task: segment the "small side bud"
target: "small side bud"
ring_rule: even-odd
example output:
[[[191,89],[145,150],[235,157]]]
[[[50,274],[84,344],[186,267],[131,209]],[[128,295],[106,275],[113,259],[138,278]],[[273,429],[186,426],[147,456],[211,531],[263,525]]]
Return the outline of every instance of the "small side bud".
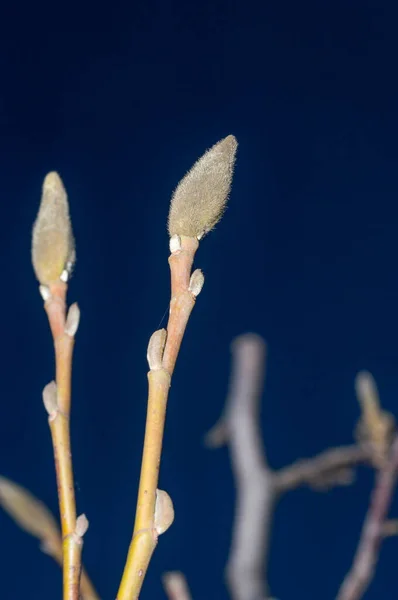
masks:
[[[172,253],[172,254],[181,250],[181,237],[176,234],[172,236],[171,237],[169,243],[170,252]]]
[[[374,379],[372,374],[366,371],[362,371],[357,374],[355,381],[355,388],[357,395],[358,399],[361,404],[370,403],[375,406],[379,406],[380,402],[377,387]]]
[[[48,287],[44,285],[40,285],[39,287],[39,291],[43,300],[46,302],[51,297],[51,293]]]
[[[68,269],[68,267],[62,271],[62,272],[60,276],[60,280],[66,283],[69,281],[72,269],[73,268]]]
[[[356,392],[361,408],[361,416],[356,428],[355,434],[360,443],[366,442],[370,444],[373,451],[373,463],[379,467],[383,465],[387,459],[393,436],[395,429],[395,420],[392,414],[382,409],[376,383],[372,375],[366,371],[362,371],[357,374],[355,381],[355,386]]]
[[[44,388],[42,393],[43,403],[47,412],[51,418],[58,410],[57,391],[56,381],[52,381],[47,384]]]
[[[170,527],[174,520],[174,509],[172,501],[169,495],[165,491],[157,489],[156,492],[156,498],[155,511],[154,522],[156,531],[159,536],[166,531]]]
[[[38,214],[33,227],[32,238],[32,261],[36,277],[42,285],[48,285],[59,280],[65,270],[71,271],[75,258],[75,246],[69,214],[67,195],[61,179],[56,172],[51,172],[44,179],[41,202]]]
[[[165,329],[161,329],[154,332],[151,337],[148,345],[147,354],[147,358],[150,370],[158,370],[162,368],[162,364],[163,354],[167,336],[167,332]]]
[[[168,221],[168,229],[170,236],[177,234],[201,239],[206,233],[213,229],[222,216],[230,191],[237,147],[237,141],[233,135],[229,135],[211,148],[196,162],[192,168],[179,183],[172,197]]]
[[[70,307],[68,311],[66,322],[64,330],[70,337],[74,337],[77,331],[79,325],[80,319],[80,310],[77,303],[73,303]]]
[[[203,273],[200,269],[196,269],[192,274],[190,280],[189,286],[189,290],[193,295],[193,296],[197,297],[201,291],[203,287],[205,279]]]
[[[85,514],[81,514],[81,515],[77,517],[76,521],[75,530],[75,535],[79,538],[83,538],[83,537],[87,531],[89,526],[89,522]]]

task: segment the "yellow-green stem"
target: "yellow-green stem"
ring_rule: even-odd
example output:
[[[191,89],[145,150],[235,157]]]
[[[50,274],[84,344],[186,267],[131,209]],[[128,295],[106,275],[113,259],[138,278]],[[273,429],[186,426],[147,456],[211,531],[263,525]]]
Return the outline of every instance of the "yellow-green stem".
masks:
[[[74,539],[76,523],[76,509],[70,439],[70,428],[69,424],[71,397],[71,377],[74,337],[65,333],[66,311],[66,294],[67,286],[62,281],[50,286],[50,298],[46,301],[45,306],[54,342],[56,369],[57,401],[57,411],[49,420],[53,444],[57,481],[60,513],[63,545],[63,600],[80,600],[81,548],[74,548]]]
[[[154,526],[154,517],[163,434],[168,393],[170,385],[170,374],[163,369],[148,372],[148,401],[146,427],[136,514],[133,536],[130,546],[122,579],[116,600],[137,600],[152,554],[157,542],[157,533]]]
[[[171,378],[189,317],[195,302],[195,297],[189,289],[192,265],[199,242],[195,237],[180,236],[180,248],[172,253],[169,258],[171,277],[171,292],[170,311],[167,329],[167,337],[162,360],[162,368],[150,371],[148,375],[149,383],[147,419],[134,531],[118,593],[116,600],[137,600],[153,552],[157,542],[157,534],[154,528],[155,507],[167,400]]]

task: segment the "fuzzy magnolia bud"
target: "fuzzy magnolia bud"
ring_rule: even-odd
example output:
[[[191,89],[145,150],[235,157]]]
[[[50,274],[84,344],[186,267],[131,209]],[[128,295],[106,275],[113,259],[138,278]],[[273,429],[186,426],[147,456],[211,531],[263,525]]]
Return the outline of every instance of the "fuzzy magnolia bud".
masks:
[[[33,227],[32,242],[32,261],[36,277],[42,285],[49,285],[59,280],[65,271],[70,272],[75,260],[75,251],[73,234],[69,214],[69,209],[66,191],[60,178],[56,172],[51,172],[44,179],[41,202],[39,212]]]
[[[172,197],[168,222],[168,230],[171,237],[176,234],[185,236],[201,238],[215,226],[222,216],[227,201],[231,186],[237,145],[237,141],[233,135],[229,135],[209,149],[194,165],[184,178],[179,183]]]

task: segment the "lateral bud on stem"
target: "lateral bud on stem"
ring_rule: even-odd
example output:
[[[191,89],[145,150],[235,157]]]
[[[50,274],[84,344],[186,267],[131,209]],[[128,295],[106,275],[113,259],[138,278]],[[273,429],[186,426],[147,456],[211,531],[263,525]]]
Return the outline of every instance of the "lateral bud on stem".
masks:
[[[89,522],[85,514],[81,514],[81,515],[77,517],[76,521],[75,530],[75,535],[81,540],[87,531],[89,526]]]
[[[170,527],[174,520],[174,509],[172,501],[168,493],[163,490],[156,489],[156,499],[155,510],[154,523],[157,534],[160,535],[166,531]]]
[[[181,239],[179,235],[175,234],[170,237],[169,245],[170,251],[172,254],[177,252],[181,250]]]
[[[56,381],[52,381],[47,384],[44,388],[42,393],[43,403],[46,410],[49,416],[52,417],[56,414],[58,410],[57,391]]]
[[[192,274],[190,278],[189,289],[188,287],[189,291],[193,294],[193,296],[197,297],[201,291],[203,287],[205,278],[203,273],[200,269],[196,269]]]
[[[42,298],[45,302],[50,299],[51,295],[50,289],[45,285],[40,285],[39,287],[39,291],[41,295]]]
[[[70,337],[74,337],[77,331],[79,325],[80,319],[80,310],[77,303],[73,303],[70,307],[68,311],[64,332],[70,336]]]
[[[167,333],[166,329],[161,329],[154,332],[151,337],[148,345],[147,354],[147,358],[150,370],[158,370],[162,368],[162,364],[164,348],[166,343]]]

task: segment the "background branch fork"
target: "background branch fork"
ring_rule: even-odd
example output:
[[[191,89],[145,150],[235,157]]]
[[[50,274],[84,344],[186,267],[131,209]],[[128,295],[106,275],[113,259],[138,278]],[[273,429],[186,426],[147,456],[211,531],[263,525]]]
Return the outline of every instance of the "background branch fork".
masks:
[[[232,600],[270,600],[267,572],[267,566],[274,511],[281,494],[304,484],[317,489],[352,482],[351,469],[361,463],[367,464],[372,461],[372,448],[368,443],[331,448],[312,458],[300,460],[277,471],[273,471],[268,464],[259,427],[259,409],[265,370],[266,345],[262,338],[254,334],[244,334],[235,339],[232,345],[232,369],[230,387],[222,417],[206,436],[207,445],[215,447],[228,443],[237,491],[237,498],[231,550],[226,569],[226,580]]]

